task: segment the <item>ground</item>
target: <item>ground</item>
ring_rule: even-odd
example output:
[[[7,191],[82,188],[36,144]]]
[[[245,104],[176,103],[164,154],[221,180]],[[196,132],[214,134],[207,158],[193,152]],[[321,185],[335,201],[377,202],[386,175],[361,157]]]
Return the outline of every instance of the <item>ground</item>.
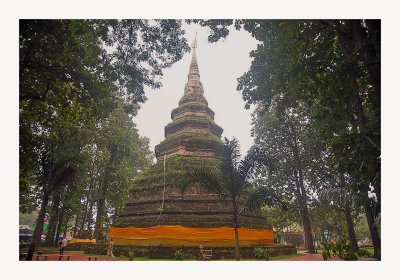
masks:
[[[323,261],[322,255],[318,254],[308,254],[303,251],[301,251],[298,253],[302,255],[298,256],[286,256],[289,258],[280,259],[275,260],[277,261]],[[89,255],[84,255],[82,251],[66,251],[63,256],[70,256],[70,261],[88,261]],[[47,254],[47,261],[58,261],[59,254],[51,253]],[[358,261],[371,261],[376,259],[370,258],[359,258]],[[105,255],[101,255],[97,257],[97,261],[105,261]],[[341,261],[338,257],[333,257],[327,260],[330,261]],[[138,258],[133,259],[136,261],[144,260],[149,261],[155,261],[151,259]],[[128,261],[128,258],[117,258],[116,261]],[[39,256],[39,261],[41,261],[45,258],[43,256]],[[32,260],[36,261],[36,254]],[[112,257],[108,259],[112,261]],[[164,261],[171,261],[169,260],[162,260]],[[61,260],[65,262],[65,259]]]

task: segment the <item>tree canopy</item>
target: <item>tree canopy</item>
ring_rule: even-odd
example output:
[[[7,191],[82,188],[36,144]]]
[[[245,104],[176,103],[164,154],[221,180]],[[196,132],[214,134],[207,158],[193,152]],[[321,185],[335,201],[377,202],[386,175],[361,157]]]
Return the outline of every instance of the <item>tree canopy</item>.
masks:
[[[91,227],[92,211],[96,208],[96,237],[109,215],[118,212],[123,206],[134,177],[151,163],[152,155],[148,147],[148,139],[140,137],[131,119],[146,100],[144,87],[160,88],[163,70],[182,58],[183,54],[189,50],[180,21],[176,20],[19,20],[19,76],[20,90],[19,94],[20,132],[19,150],[20,156],[20,212],[30,212],[40,205],[39,218],[27,259],[31,259],[35,244],[39,241],[47,205],[53,205],[51,222],[66,225],[72,217],[81,218],[86,229]],[[80,210],[86,210],[83,216],[79,217]],[[85,209],[81,209],[81,202],[86,204]]]
[[[244,29],[259,41],[257,48],[249,54],[253,59],[250,69],[239,78],[237,88],[242,94],[248,108],[252,105],[256,105],[256,113],[254,117],[255,126],[266,124],[264,133],[274,126],[267,126],[265,115],[272,116],[280,122],[287,120],[288,113],[301,109],[308,112],[307,117],[316,132],[315,136],[327,149],[329,158],[321,158],[329,166],[350,180],[346,187],[349,191],[362,197],[365,202],[363,208],[366,213],[374,245],[375,255],[380,259],[380,239],[377,229],[377,219],[380,213],[381,135],[380,101],[381,97],[380,81],[381,77],[380,67],[381,63],[381,20],[197,20],[203,26],[208,26],[211,30],[209,41],[214,42],[229,35],[229,26],[233,26],[237,29]],[[368,199],[369,187],[377,199]],[[255,129],[254,134],[260,138],[265,136]],[[284,153],[284,146],[276,151]],[[329,188],[329,184],[324,183],[322,187]],[[314,169],[311,169],[313,173],[322,173]],[[280,180],[286,178],[279,175]]]

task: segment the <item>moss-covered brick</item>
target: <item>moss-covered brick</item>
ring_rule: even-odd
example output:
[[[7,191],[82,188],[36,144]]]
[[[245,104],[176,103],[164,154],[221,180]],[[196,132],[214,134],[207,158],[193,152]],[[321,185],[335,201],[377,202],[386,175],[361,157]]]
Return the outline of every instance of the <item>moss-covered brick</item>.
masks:
[[[184,104],[183,104],[177,108],[173,109],[171,113],[171,118],[175,120],[175,116],[186,112],[204,112],[209,115],[213,120],[214,116],[214,113],[209,107],[202,103],[196,102],[192,102]]]
[[[186,94],[180,99],[179,104],[180,105],[182,105],[186,103],[191,103],[193,102],[202,103],[208,106],[208,103],[204,96],[199,94],[193,93],[191,94]]]
[[[166,139],[159,144],[159,146],[174,141],[181,139],[189,139],[192,141],[212,142],[216,142],[222,144],[222,140],[214,135],[205,133],[191,133],[183,132],[185,133],[181,133],[171,136],[167,137]]]

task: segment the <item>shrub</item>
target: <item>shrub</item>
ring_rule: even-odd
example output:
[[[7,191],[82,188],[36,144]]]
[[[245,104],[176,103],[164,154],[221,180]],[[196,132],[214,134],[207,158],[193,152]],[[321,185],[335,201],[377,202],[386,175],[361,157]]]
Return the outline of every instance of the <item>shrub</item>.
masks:
[[[257,260],[258,259],[263,259],[264,257],[264,249],[260,247],[256,247],[255,249],[254,247],[253,253]]]
[[[368,250],[364,249],[359,249],[359,251],[357,253],[358,256],[361,257],[371,257],[371,254]]]
[[[185,258],[184,254],[183,254],[182,250],[177,250],[175,253],[175,260],[184,260]]]
[[[145,258],[149,258],[150,256],[150,250],[146,248],[141,248],[140,250],[139,248],[139,253],[141,257]]]
[[[258,259],[262,259],[269,260],[269,257],[272,252],[272,250],[268,248],[259,247],[255,247],[257,248],[254,248],[253,253],[257,260]]]
[[[135,255],[134,253],[135,252],[131,250],[129,251],[128,252],[128,257],[131,259],[133,259]]]
[[[322,254],[321,252],[324,261],[326,261],[328,259],[328,255],[330,258],[329,251],[324,251],[326,250],[322,251]]]
[[[322,242],[322,244],[324,248],[324,250],[322,252],[322,256],[325,261],[329,258],[327,257],[331,258],[330,249],[331,251],[331,245],[334,245],[334,243],[330,242],[332,243]]]
[[[336,244],[332,242],[329,243],[323,242],[324,250],[322,253],[324,260],[326,260],[331,257],[331,253],[332,251],[332,255],[336,256],[344,260],[357,260],[357,256],[352,249],[351,242],[344,238],[341,238]]]

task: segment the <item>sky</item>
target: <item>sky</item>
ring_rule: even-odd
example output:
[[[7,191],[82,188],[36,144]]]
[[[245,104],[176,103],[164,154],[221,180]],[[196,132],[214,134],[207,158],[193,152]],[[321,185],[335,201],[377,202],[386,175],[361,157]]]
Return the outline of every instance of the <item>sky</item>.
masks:
[[[209,29],[196,24],[184,24],[186,32],[185,36],[191,46],[197,31],[197,46],[196,53],[200,76],[204,91],[204,95],[208,102],[209,106],[215,113],[215,122],[224,129],[221,139],[236,137],[240,143],[243,157],[254,142],[251,136],[251,115],[252,107],[249,111],[243,108],[245,104],[239,91],[236,90],[238,77],[248,71],[251,64],[250,51],[256,49],[258,42],[245,31],[238,31],[232,28],[230,34],[227,38],[216,43],[208,43]],[[185,54],[183,58],[165,71],[162,80],[163,86],[155,91],[149,88],[145,89],[147,100],[142,106],[137,115],[133,120],[137,125],[140,135],[150,138],[150,148],[154,153],[154,147],[165,139],[164,134],[164,127],[171,122],[171,111],[178,106],[179,99],[183,96],[191,59],[192,52]]]

